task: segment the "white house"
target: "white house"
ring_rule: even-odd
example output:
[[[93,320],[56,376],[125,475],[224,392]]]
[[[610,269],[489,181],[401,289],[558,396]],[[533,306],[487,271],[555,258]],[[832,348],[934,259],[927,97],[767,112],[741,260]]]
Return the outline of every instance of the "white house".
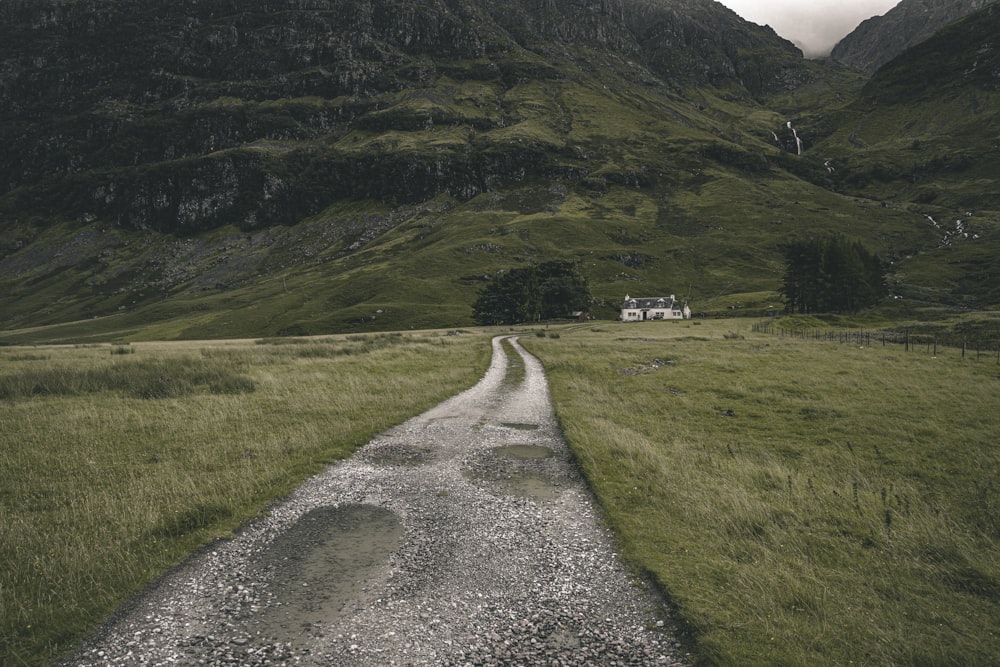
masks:
[[[620,320],[626,322],[672,319],[690,319],[692,315],[688,304],[677,301],[675,296],[661,297],[634,298],[627,295],[622,306]]]

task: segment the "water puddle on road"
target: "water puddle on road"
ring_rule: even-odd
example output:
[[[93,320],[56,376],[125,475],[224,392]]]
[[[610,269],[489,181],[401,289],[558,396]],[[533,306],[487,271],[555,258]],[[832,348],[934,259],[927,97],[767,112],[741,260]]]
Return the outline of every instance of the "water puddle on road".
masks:
[[[504,457],[519,460],[532,460],[550,458],[555,456],[555,452],[551,449],[547,447],[527,445],[509,445],[495,448],[491,450]]]
[[[389,510],[371,505],[356,504],[337,507],[322,507],[309,511],[271,544],[258,560],[257,568],[273,570],[273,576],[262,597],[262,609],[247,622],[250,633],[297,645],[322,632],[325,627],[354,610],[354,604],[364,602],[368,595],[367,589],[388,572],[390,554],[399,548],[404,529],[397,516]]]
[[[558,495],[559,490],[552,481],[541,475],[528,470],[512,470],[509,477],[497,480],[498,485],[506,490],[509,494],[539,499],[551,499]],[[556,453],[548,447],[528,445],[509,445],[495,448],[492,451],[502,457],[519,461],[537,461],[554,457]]]
[[[418,466],[428,463],[432,457],[432,451],[428,448],[404,445],[393,445],[391,446],[383,446],[369,453],[363,454],[364,458],[375,465],[388,466]]]
[[[538,500],[547,500],[557,498],[561,489],[548,479],[540,475],[528,473],[520,473],[505,479],[497,480],[497,484],[507,493],[511,495],[532,498]]]
[[[562,489],[551,477],[551,470],[544,461],[556,457],[555,451],[547,447],[530,445],[508,445],[493,448],[469,470],[462,472],[467,478],[481,482],[486,482],[506,494],[542,500],[552,499],[558,496]]]

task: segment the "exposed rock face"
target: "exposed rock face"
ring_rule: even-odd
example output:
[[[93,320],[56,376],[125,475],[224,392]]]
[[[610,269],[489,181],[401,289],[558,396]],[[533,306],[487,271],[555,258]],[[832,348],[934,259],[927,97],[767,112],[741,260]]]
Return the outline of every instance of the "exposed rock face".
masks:
[[[556,81],[571,76],[599,77],[598,68],[671,91],[694,85],[736,85],[756,97],[790,88],[808,76],[796,48],[767,29],[750,24],[711,0],[430,0],[418,3],[389,0],[10,0],[0,5],[0,138],[6,148],[0,160],[0,214],[96,219],[130,228],[191,234],[231,223],[245,229],[297,222],[344,198],[415,204],[443,193],[464,199],[489,189],[495,182],[533,175],[583,176],[552,144],[498,142],[483,135],[524,119],[523,113],[505,103],[503,93],[524,81]],[[443,128],[466,130],[464,141],[432,149],[419,142],[400,147],[399,134]],[[445,81],[486,83],[494,94],[470,101]],[[371,140],[377,134],[394,134],[395,139]],[[347,142],[361,132],[366,141]]]
[[[860,71],[872,73],[909,48],[929,37],[948,24],[990,4],[993,0],[902,0],[898,5],[884,15],[868,19],[835,46],[831,55],[832,59]]]
[[[932,97],[945,98],[959,91],[970,91],[964,103],[964,113],[979,117],[983,110],[977,94],[1000,90],[1000,54],[995,47],[997,36],[1000,32],[1000,3],[994,2],[986,7],[950,24],[880,68],[867,83],[863,91],[864,97],[880,104],[917,104]]]

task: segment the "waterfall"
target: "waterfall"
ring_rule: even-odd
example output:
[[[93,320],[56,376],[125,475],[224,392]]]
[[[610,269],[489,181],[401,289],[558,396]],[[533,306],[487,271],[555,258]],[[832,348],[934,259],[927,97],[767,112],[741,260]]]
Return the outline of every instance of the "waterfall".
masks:
[[[802,141],[799,136],[796,129],[793,126],[791,121],[787,121],[787,128],[791,130],[793,134],[796,143],[797,151],[797,155],[802,155],[803,151],[803,146]]]

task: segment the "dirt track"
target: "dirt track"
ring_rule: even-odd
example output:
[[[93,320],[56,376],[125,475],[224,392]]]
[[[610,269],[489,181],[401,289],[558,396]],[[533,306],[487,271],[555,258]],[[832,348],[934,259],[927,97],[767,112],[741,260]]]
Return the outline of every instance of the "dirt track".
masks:
[[[555,421],[542,365],[511,339],[526,369],[522,383],[505,381],[508,362],[501,339],[494,339],[492,366],[476,386],[376,438],[354,456],[306,482],[290,499],[232,539],[196,555],[118,613],[70,664],[77,665],[237,664],[242,665],[682,665],[677,643],[663,630],[666,610],[618,561],[586,487],[572,462]]]

